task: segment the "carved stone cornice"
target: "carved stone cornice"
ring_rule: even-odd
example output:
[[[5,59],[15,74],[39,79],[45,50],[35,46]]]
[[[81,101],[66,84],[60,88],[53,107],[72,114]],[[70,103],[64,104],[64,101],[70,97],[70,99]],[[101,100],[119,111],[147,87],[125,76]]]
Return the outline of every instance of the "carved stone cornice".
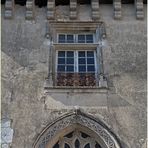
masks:
[[[6,0],[5,5],[5,18],[9,19],[13,19],[12,18],[14,14],[14,0]]]
[[[136,9],[136,18],[139,19],[143,19],[144,18],[143,5],[143,0],[135,0],[136,5],[135,3]]]
[[[114,19],[121,19],[122,14],[121,11],[121,0],[114,0],[113,4],[114,6]]]
[[[70,0],[70,19],[76,19],[77,17],[77,0]]]
[[[47,5],[47,19],[48,19],[51,20],[49,19],[53,20],[55,16],[55,0],[48,0]]]
[[[99,0],[93,0],[91,1],[92,13],[92,19],[95,20],[96,20],[100,18],[99,9]]]
[[[34,4],[34,0],[27,0],[26,3],[26,19],[29,20],[35,19],[34,18],[34,11],[35,7]]]

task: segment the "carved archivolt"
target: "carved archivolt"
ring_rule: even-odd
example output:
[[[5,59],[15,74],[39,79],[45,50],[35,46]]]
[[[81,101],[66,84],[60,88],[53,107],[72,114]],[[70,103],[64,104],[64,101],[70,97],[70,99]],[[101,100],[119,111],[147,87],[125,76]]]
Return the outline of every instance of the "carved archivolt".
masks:
[[[56,139],[58,136],[58,138],[63,136],[71,131],[76,130],[77,128],[81,130],[82,132],[84,128],[86,134],[90,133],[91,134],[95,134],[90,136],[93,137],[95,137],[97,142],[100,143],[101,141],[101,144],[102,148],[121,148],[117,140],[114,135],[110,132],[106,126],[99,121],[95,120],[92,116],[91,118],[90,115],[87,115],[79,111],[75,111],[77,112],[70,113],[63,116],[51,124],[47,126],[37,139],[34,144],[34,148],[52,148],[57,141],[59,139]],[[88,133],[87,131],[88,128]],[[54,140],[55,138],[56,140]],[[48,145],[50,146],[47,146]]]

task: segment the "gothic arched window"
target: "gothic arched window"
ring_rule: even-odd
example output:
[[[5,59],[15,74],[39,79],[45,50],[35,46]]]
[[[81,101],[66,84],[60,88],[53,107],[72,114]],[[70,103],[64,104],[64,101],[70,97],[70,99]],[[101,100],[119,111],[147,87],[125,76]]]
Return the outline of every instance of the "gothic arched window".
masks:
[[[62,137],[60,137],[60,139],[58,141],[52,148],[93,148],[91,147],[96,148],[102,148],[99,143],[95,140],[96,139],[92,137],[81,131],[76,130],[72,132],[71,132],[68,134]]]

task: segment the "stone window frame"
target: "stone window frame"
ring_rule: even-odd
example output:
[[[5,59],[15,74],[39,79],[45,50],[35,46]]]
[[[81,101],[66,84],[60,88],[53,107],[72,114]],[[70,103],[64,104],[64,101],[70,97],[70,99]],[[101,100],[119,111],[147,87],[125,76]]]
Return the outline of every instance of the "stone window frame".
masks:
[[[100,22],[91,22],[93,21],[88,22],[74,21],[75,22],[70,21],[65,23],[66,22],[63,22],[51,21],[46,23],[48,24],[47,26],[46,35],[49,39],[50,40],[49,59],[49,64],[48,77],[47,77],[45,82],[44,89],[55,88],[55,89],[58,88],[64,89],[63,88],[83,89],[88,88],[88,89],[93,88],[108,88],[106,75],[104,75],[103,64],[103,59],[102,51],[101,40],[107,37],[106,36],[105,26],[104,22],[98,21]],[[90,49],[95,49],[97,52],[97,65],[100,65],[100,70],[98,74],[98,77],[99,81],[98,86],[88,86],[84,87],[74,86],[58,86],[54,85],[55,83],[54,78],[56,70],[55,71],[56,57],[56,50],[62,49],[71,49],[70,48],[74,49],[74,50],[83,48]],[[75,45],[74,47],[73,44],[69,43],[64,44],[66,43],[60,44],[62,43],[57,43],[57,34],[59,33],[86,32],[94,32],[99,36],[96,36],[96,42],[91,44],[81,43],[74,43]]]

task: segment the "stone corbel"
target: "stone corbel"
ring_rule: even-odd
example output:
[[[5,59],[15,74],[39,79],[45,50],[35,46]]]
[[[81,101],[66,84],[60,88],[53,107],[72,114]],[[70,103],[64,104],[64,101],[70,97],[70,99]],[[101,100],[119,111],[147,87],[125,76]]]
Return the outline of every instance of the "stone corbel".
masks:
[[[121,0],[114,0],[114,4],[113,2],[114,6],[114,19],[121,19],[122,14],[121,11]]]
[[[29,20],[35,19],[34,18],[34,11],[35,7],[34,4],[34,0],[27,0],[26,3],[26,19]]]
[[[77,17],[77,0],[70,0],[70,19],[76,19]]]
[[[143,0],[135,0],[136,12],[136,18],[139,19],[143,19],[144,17],[144,15],[143,8],[144,10],[143,5]]]
[[[51,20],[54,19],[55,15],[55,0],[48,0],[47,5],[47,19]]]
[[[9,19],[13,19],[12,18],[14,14],[14,0],[6,0],[5,7],[5,18]]]
[[[92,0],[91,4],[92,10],[92,19],[94,19],[95,20],[100,18],[99,9],[99,0]]]

